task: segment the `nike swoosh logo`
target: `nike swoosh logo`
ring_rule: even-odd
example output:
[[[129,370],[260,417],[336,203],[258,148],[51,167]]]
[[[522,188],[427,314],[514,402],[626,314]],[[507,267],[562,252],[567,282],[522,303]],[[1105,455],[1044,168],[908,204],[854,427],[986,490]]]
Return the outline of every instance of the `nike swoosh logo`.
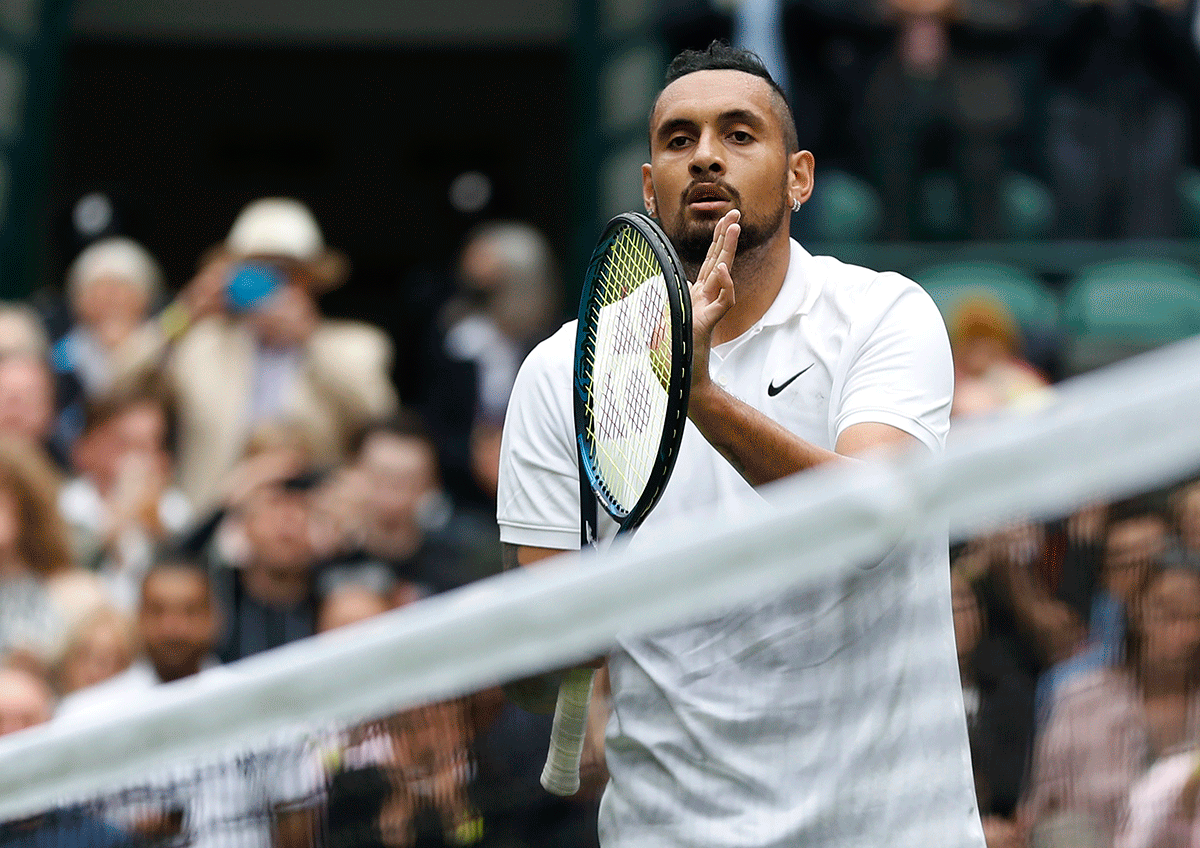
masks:
[[[773,397],[777,395],[790,385],[793,381],[813,367],[814,362],[778,386],[774,385],[773,381],[770,383],[767,390],[768,396]]]

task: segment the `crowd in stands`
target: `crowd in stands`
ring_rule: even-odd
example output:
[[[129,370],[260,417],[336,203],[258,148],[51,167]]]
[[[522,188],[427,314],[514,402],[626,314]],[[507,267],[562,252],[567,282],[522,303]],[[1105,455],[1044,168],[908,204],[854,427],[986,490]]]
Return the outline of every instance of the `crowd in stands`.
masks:
[[[953,546],[951,567],[956,635],[979,802],[990,847],[1180,847],[1200,844],[1196,802],[1200,783],[1200,502],[1200,480],[1179,468],[1180,483],[1111,503],[1092,503],[1057,521],[1018,523]],[[1022,413],[1053,396],[1054,390],[1021,355],[1021,333],[998,303],[980,300],[947,317],[957,370],[954,418]]]
[[[7,732],[42,722],[84,721],[126,709],[157,686],[197,675],[220,674],[226,664],[451,590],[501,570],[494,506],[500,426],[517,366],[559,319],[555,267],[544,236],[524,223],[490,222],[469,235],[459,263],[457,293],[447,299],[424,356],[438,385],[424,404],[401,404],[391,374],[393,341],[373,325],[323,316],[317,298],[347,279],[347,259],[327,245],[309,208],[290,198],[264,198],[248,205],[232,224],[228,237],[200,260],[197,275],[170,298],[156,262],[145,248],[126,237],[102,237],[83,249],[66,274],[62,307],[71,324],[58,338],[48,338],[46,317],[22,303],[0,304],[0,671],[0,730]],[[596,790],[604,776],[597,743],[590,748],[590,792],[567,802],[545,794],[537,782],[549,735],[549,719],[515,709],[496,689],[331,731],[195,774],[150,777],[153,798],[111,799],[103,807],[63,810],[0,829],[4,839],[52,833],[118,845],[165,838],[218,844],[306,846],[321,838],[345,845],[585,845],[593,843]]]
[[[1195,0],[762,0],[742,4],[711,0],[663,0],[659,17],[670,51],[703,45],[713,38],[729,38],[774,60],[772,70],[787,82],[801,140],[825,170],[835,167],[849,176],[835,198],[817,196],[814,205],[860,222],[849,230],[814,210],[802,217],[812,234],[829,240],[847,236],[910,240],[1034,238],[1173,238],[1199,229],[1196,167],[1200,164],[1196,130],[1200,117],[1200,11]]]

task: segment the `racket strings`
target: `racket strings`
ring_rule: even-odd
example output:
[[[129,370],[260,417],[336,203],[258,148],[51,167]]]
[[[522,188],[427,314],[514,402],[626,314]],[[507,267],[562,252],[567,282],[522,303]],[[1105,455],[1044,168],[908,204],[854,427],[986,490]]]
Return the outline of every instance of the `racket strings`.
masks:
[[[643,494],[656,462],[667,412],[671,357],[671,326],[667,290],[653,249],[637,231],[629,228],[616,234],[596,278],[590,368],[593,378],[585,398],[589,411],[589,436],[593,449],[592,464],[597,480],[612,503],[623,511],[630,512]]]

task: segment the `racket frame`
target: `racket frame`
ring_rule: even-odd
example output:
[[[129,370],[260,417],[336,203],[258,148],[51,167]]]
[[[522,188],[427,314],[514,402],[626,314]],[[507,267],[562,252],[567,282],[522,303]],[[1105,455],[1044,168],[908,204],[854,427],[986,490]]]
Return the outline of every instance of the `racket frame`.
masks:
[[[658,502],[670,477],[682,441],[690,395],[692,360],[692,317],[690,292],[685,272],[674,248],[657,223],[642,213],[626,212],[617,215],[609,221],[591,258],[580,297],[573,374],[577,458],[579,463],[582,502],[594,498],[591,517],[584,509],[582,534],[585,545],[597,540],[594,504],[596,500],[618,524],[622,533],[638,527]],[[670,373],[667,387],[668,399],[666,422],[657,451],[657,459],[641,495],[633,507],[625,510],[608,494],[592,460],[594,453],[589,435],[591,411],[587,401],[592,377],[581,370],[592,346],[597,307],[593,301],[593,293],[609,244],[626,228],[633,228],[645,239],[662,271],[667,293],[671,329]]]

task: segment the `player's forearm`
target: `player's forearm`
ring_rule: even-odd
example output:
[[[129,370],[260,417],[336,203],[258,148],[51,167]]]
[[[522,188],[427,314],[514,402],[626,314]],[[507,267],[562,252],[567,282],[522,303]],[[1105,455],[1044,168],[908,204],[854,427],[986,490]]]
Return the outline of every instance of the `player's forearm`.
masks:
[[[835,452],[818,447],[792,433],[754,408],[739,400],[709,381],[693,387],[688,409],[689,418],[715,449],[730,462],[749,483],[756,486],[831,462],[846,462],[848,458]]]

